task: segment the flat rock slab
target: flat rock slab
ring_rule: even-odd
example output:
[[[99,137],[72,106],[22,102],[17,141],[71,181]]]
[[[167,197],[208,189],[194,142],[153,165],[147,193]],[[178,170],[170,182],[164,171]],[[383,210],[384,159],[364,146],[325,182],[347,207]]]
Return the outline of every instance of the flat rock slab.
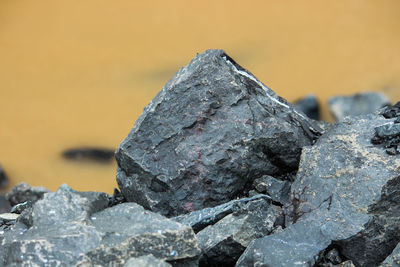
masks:
[[[252,180],[265,174],[280,174],[297,170],[302,147],[310,145],[319,133],[319,129],[312,121],[293,109],[292,105],[278,96],[235,62],[221,50],[210,50],[196,56],[189,64],[178,71],[145,109],[126,139],[121,143],[115,155],[118,163],[117,180],[120,189],[127,200],[138,203],[148,209],[170,217],[221,204],[244,195]]]
[[[283,231],[254,241],[247,249],[238,261],[237,266],[312,266],[318,258],[319,253],[331,244],[335,244],[345,258],[350,259],[357,266],[376,266],[388,256],[400,240],[400,157],[394,156],[388,156],[383,148],[372,145],[370,140],[375,135],[375,128],[388,122],[383,116],[375,115],[367,115],[353,118],[348,117],[341,122],[334,125],[311,147],[304,148],[297,177],[291,188],[291,199],[292,205],[287,212],[289,219],[287,223],[288,227]]]
[[[11,228],[3,232],[0,236],[0,241],[2,248],[0,252],[0,266],[22,266],[26,265],[49,266],[123,266],[129,258],[150,255],[162,260],[177,261],[190,264],[197,262],[200,252],[195,234],[191,228],[168,219],[158,214],[153,213],[134,203],[125,203],[109,207],[109,197],[106,193],[94,192],[81,192],[75,191],[64,185],[57,192],[44,194],[43,199],[37,201],[32,207],[25,209]]]

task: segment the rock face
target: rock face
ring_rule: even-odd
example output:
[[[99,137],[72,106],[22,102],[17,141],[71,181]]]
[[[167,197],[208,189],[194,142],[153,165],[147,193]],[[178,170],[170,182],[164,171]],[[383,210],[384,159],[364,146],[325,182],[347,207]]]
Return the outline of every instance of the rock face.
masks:
[[[197,234],[200,247],[203,252],[200,262],[200,266],[233,266],[245,249],[253,240],[270,234],[274,229],[274,225],[277,218],[280,214],[280,208],[276,206],[271,205],[270,201],[263,199],[258,199],[249,202],[243,207],[233,213],[228,215],[213,225],[208,226]]]
[[[367,92],[363,93],[359,93],[354,95],[346,96],[339,96],[330,98],[329,103],[329,107],[332,114],[336,120],[340,120],[347,116],[353,116],[364,115],[376,112],[379,109],[386,105],[390,105],[391,103],[388,97],[382,93],[374,92]]]
[[[398,244],[393,251],[379,266],[381,267],[385,267],[400,266],[400,244]]]
[[[75,191],[66,186],[62,186],[57,192],[46,194],[30,208],[24,210],[14,225],[0,235],[1,248],[0,253],[0,266],[117,266],[123,266],[129,258],[147,255],[152,255],[158,259],[182,263],[189,266],[197,263],[200,252],[195,234],[190,227],[171,221],[160,215],[145,210],[135,203],[123,203],[109,208],[109,197],[106,193],[94,192],[81,192]]]
[[[128,201],[136,202],[148,209],[170,217],[223,203],[245,194],[254,179],[266,174],[275,176],[297,170],[302,147],[312,144],[319,132],[318,127],[310,120],[293,109],[290,104],[278,96],[235,62],[221,50],[209,50],[197,56],[174,76],[145,109],[126,139],[121,143],[115,155],[118,163],[117,180],[122,193]]]
[[[384,148],[372,145],[370,140],[376,134],[374,129],[395,119],[386,119],[382,116],[373,114],[354,118],[348,117],[341,122],[333,126],[311,147],[304,148],[297,177],[291,188],[291,199],[292,205],[287,208],[287,227],[283,231],[254,241],[247,249],[239,260],[237,266],[306,266],[313,265],[318,258],[320,253],[332,244],[338,249],[345,259],[349,259],[357,266],[376,266],[390,254],[400,239],[400,157],[387,155]]]

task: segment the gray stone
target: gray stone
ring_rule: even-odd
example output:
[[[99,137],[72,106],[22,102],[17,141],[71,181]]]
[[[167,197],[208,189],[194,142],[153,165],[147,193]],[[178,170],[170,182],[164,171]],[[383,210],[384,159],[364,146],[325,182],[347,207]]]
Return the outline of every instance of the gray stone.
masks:
[[[140,204],[146,208],[170,217],[221,204],[246,194],[246,186],[251,185],[252,180],[265,174],[271,175],[291,172],[297,169],[302,147],[312,144],[319,133],[319,129],[312,121],[297,111],[286,101],[278,96],[235,62],[221,50],[210,50],[198,55],[186,66],[177,72],[145,109],[126,139],[117,147],[116,158],[118,163],[117,178],[118,185],[126,199]]]
[[[400,135],[400,124],[396,123],[395,125],[393,122],[388,122],[388,123],[381,125],[375,128],[376,134],[377,136],[382,138],[386,138],[398,135]]]
[[[244,198],[233,200],[231,201],[212,208],[206,208],[192,212],[191,213],[171,218],[171,220],[187,225],[193,228],[196,233],[200,231],[206,227],[214,224],[226,216],[241,208],[243,206],[250,201],[261,199],[271,200],[271,198],[266,195],[259,194],[249,198]]]
[[[354,95],[346,96],[339,96],[333,97],[329,99],[329,107],[331,112],[333,116],[336,120],[341,120],[347,116],[354,116],[370,114],[375,112],[386,105],[390,105],[391,103],[388,97],[382,93],[374,92],[365,92],[361,93],[358,93]]]
[[[296,109],[301,111],[310,118],[314,120],[320,120],[320,116],[319,105],[318,101],[315,95],[314,94],[310,94],[303,98],[298,100],[293,103]]]
[[[232,214],[228,215],[213,225],[208,226],[197,234],[200,247],[204,251],[199,263],[203,266],[233,266],[239,257],[252,240],[268,235],[274,230],[274,224],[281,211],[279,207],[272,205],[267,199],[258,199],[247,203],[243,208]]]
[[[0,266],[119,266],[123,266],[129,258],[151,254],[157,258],[164,260],[179,261],[190,264],[197,261],[200,254],[200,250],[194,233],[190,227],[169,220],[161,215],[146,211],[136,203],[125,203],[108,208],[110,196],[104,193],[96,192],[78,192],[63,184],[55,193],[47,193],[30,208],[25,209],[11,228],[4,231],[0,238],[2,248],[0,252]]]
[[[0,164],[0,188],[3,189],[7,187],[9,183],[9,180],[2,166]]]
[[[160,260],[156,258],[152,255],[147,255],[143,256],[135,258],[131,258],[125,263],[124,267],[170,267],[171,265],[162,260]]]
[[[6,199],[10,202],[11,206],[12,206],[29,201],[31,204],[42,198],[44,194],[50,192],[50,191],[43,187],[33,187],[29,185],[26,183],[20,183],[12,188],[6,195]]]
[[[381,267],[385,267],[400,266],[400,243],[399,243],[392,252],[379,266]]]
[[[349,117],[331,127],[312,147],[303,148],[302,158],[296,180],[291,186],[291,206],[287,208],[287,228],[282,231],[254,241],[246,250],[239,260],[237,266],[250,266],[258,264],[262,266],[312,266],[318,258],[319,253],[333,243],[338,247],[345,258],[352,260],[356,266],[376,266],[388,256],[400,239],[400,157],[388,157],[383,148],[371,145],[370,140],[374,135],[374,128],[387,122],[383,117],[375,115],[368,115],[359,117]]]
[[[279,180],[271,176],[265,175],[253,181],[253,185],[255,189],[258,193],[266,194],[270,196],[273,201],[283,204],[285,204],[288,202],[290,193],[290,189],[291,183],[287,181],[285,181]]]
[[[9,202],[6,198],[5,195],[0,194],[0,213],[6,213],[10,211],[11,210],[11,206]]]

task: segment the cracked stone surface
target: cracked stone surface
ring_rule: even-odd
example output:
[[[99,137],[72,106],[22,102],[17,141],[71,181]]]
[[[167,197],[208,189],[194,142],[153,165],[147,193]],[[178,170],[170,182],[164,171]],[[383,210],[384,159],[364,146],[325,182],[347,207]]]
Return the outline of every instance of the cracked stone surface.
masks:
[[[197,264],[200,253],[196,236],[191,228],[168,219],[161,215],[146,210],[135,203],[124,203],[109,207],[109,195],[99,192],[78,192],[63,184],[56,192],[46,194],[31,207],[24,210],[18,217],[16,223],[0,233],[0,266],[107,266],[122,267],[129,258],[151,255],[160,260],[171,261],[173,266],[193,266]]]
[[[146,108],[127,137],[120,145],[115,155],[118,163],[117,178],[118,185],[126,199],[140,204],[146,208],[170,217],[221,204],[243,195],[248,191],[253,180],[264,175],[282,174],[297,170],[302,147],[312,144],[319,134],[320,129],[314,122],[295,110],[288,102],[278,96],[235,62],[221,50],[210,50],[196,56],[189,64],[178,71]]]
[[[357,266],[376,266],[388,256],[400,240],[400,157],[387,155],[384,148],[372,145],[370,141],[375,133],[375,128],[389,122],[382,116],[373,114],[353,118],[349,117],[331,127],[312,147],[304,148],[297,177],[291,188],[291,206],[287,208],[287,228],[280,232],[254,241],[246,250],[239,260],[236,266],[312,266],[318,258],[319,253],[327,248],[330,244],[334,244],[346,258],[351,260]]]

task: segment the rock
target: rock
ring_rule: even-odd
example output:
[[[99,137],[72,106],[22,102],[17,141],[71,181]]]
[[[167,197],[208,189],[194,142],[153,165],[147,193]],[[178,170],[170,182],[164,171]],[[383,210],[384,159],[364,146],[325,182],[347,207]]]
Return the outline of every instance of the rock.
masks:
[[[265,194],[269,195],[273,201],[277,202],[281,204],[285,204],[288,202],[290,193],[290,189],[291,183],[287,181],[282,181],[275,178],[271,176],[265,175],[253,181],[253,185],[255,189],[258,193]]]
[[[172,78],[145,109],[126,139],[117,147],[116,158],[118,163],[117,180],[120,189],[127,200],[138,203],[148,209],[170,217],[225,203],[237,197],[245,196],[254,179],[266,175],[277,175],[297,170],[302,147],[312,144],[319,134],[320,129],[312,121],[297,111],[286,101],[278,96],[235,62],[221,50],[210,50],[198,55]]]
[[[0,236],[2,247],[0,251],[0,265],[9,266],[22,266],[26,265],[45,266],[123,266],[129,258],[152,254],[158,259],[185,262],[189,264],[197,263],[200,252],[195,235],[191,228],[170,220],[160,215],[145,210],[135,203],[124,203],[108,208],[110,202],[107,194],[99,192],[78,192],[63,184],[55,193],[47,193],[30,208],[23,211],[14,225]]]
[[[76,160],[80,161],[85,160],[95,161],[103,163],[112,161],[113,158],[114,160],[114,155],[115,151],[112,149],[103,148],[89,147],[81,147],[79,148],[73,148],[65,150],[62,154],[66,159],[72,160]]]
[[[249,246],[238,261],[237,266],[251,266],[259,264],[263,266],[293,266],[297,264],[313,265],[321,252],[327,248],[330,244],[334,244],[344,258],[350,260],[357,266],[376,266],[388,256],[400,240],[400,157],[387,157],[384,148],[370,145],[370,139],[375,135],[375,127],[385,124],[387,120],[380,116],[373,114],[359,117],[349,117],[331,127],[313,146],[304,148],[297,177],[291,188],[291,204],[287,209],[287,227],[282,231],[254,241]]]
[[[10,211],[11,209],[11,207],[8,201],[5,196],[5,195],[0,194],[0,213],[6,213]]]
[[[19,216],[18,214],[10,213],[1,213],[0,216],[0,223],[4,223],[12,221],[15,221]]]
[[[399,243],[392,252],[379,266],[381,267],[385,267],[400,266],[400,243]]]
[[[45,193],[51,192],[50,191],[43,187],[33,187],[29,185],[26,183],[20,183],[14,187],[6,194],[6,198],[10,203],[11,206],[26,202],[34,203],[43,197]]]
[[[274,224],[282,209],[273,205],[267,199],[258,199],[253,201],[249,201],[245,206],[232,214],[228,215],[213,225],[208,226],[197,234],[200,247],[203,252],[200,262],[200,266],[233,266],[239,257],[252,240],[268,235],[274,230]]]
[[[9,183],[9,180],[2,166],[0,164],[0,189],[3,189],[7,187]]]
[[[320,116],[319,105],[317,98],[312,94],[310,94],[303,98],[298,100],[293,103],[296,109],[301,111],[310,118],[314,120],[320,120]]]
[[[386,150],[387,154],[392,155],[396,155],[400,154],[400,123],[396,122],[400,119],[400,102],[394,106],[390,106],[384,109],[380,114],[384,116],[387,120],[387,123],[379,126],[375,128],[375,136],[370,141],[375,145],[380,145],[387,149]]]
[[[370,114],[375,112],[386,105],[390,105],[391,103],[388,97],[382,93],[374,92],[365,92],[353,95],[347,96],[339,96],[333,97],[329,99],[329,107],[331,112],[333,116],[336,120],[341,120],[347,116],[356,116],[361,115]]]
[[[144,256],[143,256],[135,258],[131,258],[125,263],[124,267],[167,267],[171,266],[171,265],[162,260],[160,260],[156,258],[152,255],[146,255]]]
[[[183,215],[171,218],[171,220],[190,226],[196,233],[202,230],[207,226],[212,225],[216,223],[223,218],[228,215],[239,209],[247,203],[254,200],[263,199],[269,200],[272,199],[268,196],[259,194],[252,197],[233,200],[227,203],[211,208],[206,208]]]

